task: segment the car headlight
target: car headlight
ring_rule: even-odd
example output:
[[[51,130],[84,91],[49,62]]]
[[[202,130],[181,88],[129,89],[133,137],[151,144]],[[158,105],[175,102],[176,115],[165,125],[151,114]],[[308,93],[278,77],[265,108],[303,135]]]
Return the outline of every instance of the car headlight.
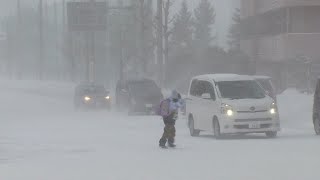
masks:
[[[234,112],[232,106],[231,106],[227,104],[222,104],[221,107],[221,113],[226,115],[229,116],[233,116],[234,114]]]
[[[276,103],[273,102],[271,105],[270,112],[269,110],[270,114],[276,114],[277,112],[277,108]]]
[[[110,100],[110,96],[106,96],[105,98],[106,100]]]
[[[85,96],[84,99],[86,101],[90,101],[92,99],[88,96]]]
[[[229,109],[229,111],[228,109],[226,114],[229,116],[233,116],[233,110]]]

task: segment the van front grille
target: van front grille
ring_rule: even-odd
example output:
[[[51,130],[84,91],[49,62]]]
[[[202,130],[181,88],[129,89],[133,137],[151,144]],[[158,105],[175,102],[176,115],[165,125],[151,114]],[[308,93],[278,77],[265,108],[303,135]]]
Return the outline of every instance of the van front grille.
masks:
[[[257,113],[266,112],[269,110],[259,110],[255,111],[236,111],[239,113]]]
[[[256,118],[252,119],[235,119],[235,122],[250,122],[265,121],[270,121],[273,119],[271,118]]]
[[[234,125],[234,128],[239,129],[250,129],[249,126],[250,125]],[[260,127],[260,129],[269,128],[271,127],[271,124],[261,124]]]

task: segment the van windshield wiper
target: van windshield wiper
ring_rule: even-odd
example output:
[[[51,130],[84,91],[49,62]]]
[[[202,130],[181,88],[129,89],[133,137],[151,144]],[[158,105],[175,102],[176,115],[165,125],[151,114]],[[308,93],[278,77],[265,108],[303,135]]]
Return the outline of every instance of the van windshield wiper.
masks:
[[[236,97],[229,97],[225,99],[234,100],[242,99],[244,98]]]

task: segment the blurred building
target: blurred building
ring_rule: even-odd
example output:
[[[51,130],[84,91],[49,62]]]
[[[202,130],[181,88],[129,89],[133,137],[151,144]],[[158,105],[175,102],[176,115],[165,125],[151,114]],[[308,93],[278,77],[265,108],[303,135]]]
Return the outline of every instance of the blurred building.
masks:
[[[253,63],[256,67],[256,74],[264,74],[272,76],[277,80],[276,84],[285,86],[290,85],[299,85],[300,81],[306,82],[303,75],[318,74],[320,67],[320,53],[319,49],[320,45],[320,0],[241,0],[241,14],[242,18],[241,25],[242,36],[241,45],[242,50],[246,52],[250,56]]]

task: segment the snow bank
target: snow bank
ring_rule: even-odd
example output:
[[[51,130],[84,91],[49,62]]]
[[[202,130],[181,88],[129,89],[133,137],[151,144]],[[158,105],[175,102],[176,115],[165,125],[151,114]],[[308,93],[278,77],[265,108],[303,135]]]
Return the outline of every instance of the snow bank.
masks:
[[[68,99],[73,96],[74,89],[75,85],[74,83],[66,82],[47,81],[27,80],[14,80],[0,79],[0,89],[10,91],[18,92],[37,95],[40,96],[51,98]]]
[[[278,103],[280,116],[281,124],[283,131],[288,131],[288,129],[293,129],[296,131],[301,131],[301,130],[306,128],[310,130],[310,133],[313,133],[312,114],[313,99],[313,95],[309,95],[301,93],[294,89],[288,89],[278,96]]]

